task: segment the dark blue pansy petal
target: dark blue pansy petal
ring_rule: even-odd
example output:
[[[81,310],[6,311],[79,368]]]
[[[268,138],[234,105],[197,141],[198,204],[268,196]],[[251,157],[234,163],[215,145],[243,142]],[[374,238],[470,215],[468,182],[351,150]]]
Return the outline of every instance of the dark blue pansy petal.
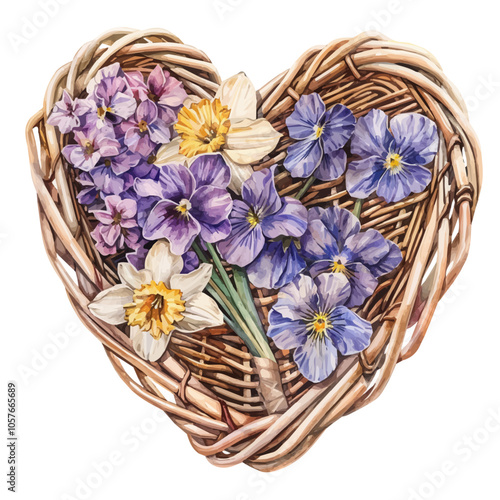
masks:
[[[419,193],[423,191],[428,185],[431,181],[432,177],[432,172],[428,168],[420,166],[414,165],[404,165],[403,169],[407,176],[409,180],[411,191],[414,193]]]
[[[315,127],[321,123],[325,114],[326,108],[320,96],[316,92],[308,95],[303,95],[296,104],[293,112],[286,120],[287,125],[290,137],[297,140],[303,140],[310,137],[314,137],[316,132]]]
[[[282,287],[278,295],[278,300],[272,308],[283,316],[292,320],[304,320],[311,319],[314,314],[318,309],[318,301],[317,288],[312,278],[299,274],[292,282],[287,285]]]
[[[412,191],[411,185],[413,181],[411,177],[409,177],[405,171],[406,167],[396,173],[394,173],[388,170],[381,177],[377,187],[377,195],[383,198],[388,203],[397,202],[407,197]]]
[[[292,281],[306,266],[305,262],[299,254],[294,243],[290,243],[286,249],[282,240],[267,242],[262,251],[257,258],[247,269],[248,276],[251,283],[255,286],[259,288],[275,289],[280,288]]]
[[[396,116],[391,120],[390,125],[395,141],[394,150],[402,156],[404,163],[416,165],[426,165],[432,161],[437,153],[439,141],[436,124],[425,116],[417,113],[405,113]]]
[[[372,333],[372,327],[369,322],[361,318],[345,306],[340,306],[335,309],[329,319],[332,323],[332,327],[328,332],[335,346],[341,354],[345,356],[361,352],[369,346]]]
[[[306,326],[304,322],[300,321],[294,321],[284,317],[276,311],[272,309],[269,315],[269,327],[267,334],[274,342],[278,348],[287,350],[296,348],[305,343],[307,336]]]
[[[284,162],[284,167],[290,172],[292,177],[301,178],[306,178],[313,174],[320,164],[323,157],[323,151],[321,141],[314,138],[310,140],[308,139],[292,144],[287,151],[287,156]]]
[[[183,259],[184,265],[181,274],[187,274],[193,271],[199,267],[199,259],[197,255],[194,251],[188,251],[183,255]]]
[[[264,235],[268,238],[276,238],[282,236],[288,236],[297,238],[303,235],[307,228],[307,210],[298,199],[288,197],[283,197],[281,210],[262,219],[261,225]]]
[[[351,293],[351,287],[347,278],[342,273],[324,273],[317,276],[314,280],[318,290],[319,304],[319,310],[325,312],[329,312],[338,306],[345,304],[349,298]]]
[[[351,139],[351,152],[364,158],[375,156],[385,159],[390,151],[390,147],[394,139],[388,129],[388,117],[382,110],[373,109],[365,116],[359,118]]]
[[[315,340],[309,337],[304,344],[298,347],[294,353],[294,360],[301,374],[313,383],[318,383],[324,380],[333,373],[337,366],[338,360],[337,350],[331,340],[327,337],[321,340]]]
[[[320,219],[332,234],[336,241],[340,252],[343,249],[345,242],[349,237],[359,233],[361,227],[360,224],[359,219],[348,210],[336,206],[332,206],[321,212]]]
[[[390,272],[396,268],[400,264],[402,260],[402,255],[401,251],[398,246],[394,242],[387,240],[388,246],[388,252],[376,265],[370,266],[370,271],[375,277],[379,277]]]
[[[309,222],[307,230],[301,238],[301,252],[304,257],[310,261],[323,260],[330,260],[339,255],[339,251],[337,243],[334,237],[321,220],[313,220]]]
[[[347,190],[352,197],[364,199],[368,197],[376,190],[381,178],[386,171],[384,164],[385,161],[378,156],[372,156],[367,158],[349,163],[345,178]]]
[[[261,218],[277,212],[281,208],[282,204],[281,200],[277,192],[274,181],[274,168],[269,169],[267,168],[253,173],[249,179],[243,183],[242,190],[242,197],[244,201],[256,211]]]
[[[378,285],[378,281],[376,278],[368,268],[359,262],[358,262],[347,265],[349,273],[350,271],[349,280],[351,288],[350,296],[345,305],[345,306],[350,308],[362,305],[366,299],[372,295]]]
[[[318,179],[324,181],[329,181],[337,179],[343,174],[346,168],[347,157],[345,151],[340,149],[327,154],[325,153],[318,167],[314,173],[314,176]]]
[[[311,277],[315,278],[321,274],[323,273],[327,273],[331,272],[331,270],[333,263],[331,260],[321,260],[314,262],[308,269],[309,273]]]
[[[324,144],[324,153],[331,153],[338,150],[344,146],[353,134],[355,127],[356,120],[352,112],[345,105],[337,104],[328,111],[325,116],[324,130],[321,136]]]
[[[190,170],[196,181],[198,188],[202,186],[213,186],[221,188],[226,188],[230,182],[231,176],[230,170],[223,158],[220,154],[207,154],[198,156],[190,166]]]
[[[178,203],[183,199],[190,199],[196,187],[196,183],[194,178],[188,168],[183,165],[177,164],[169,164],[161,167],[159,178],[163,193],[163,197]]]
[[[138,198],[137,203],[137,219],[139,227],[143,227],[152,209],[160,199],[160,198],[153,196],[143,197]]]
[[[228,239],[218,242],[218,249],[224,259],[230,264],[245,267],[251,263],[258,256],[265,244],[265,238],[259,225],[252,227],[247,220],[240,221],[236,219],[231,219],[232,231]]]
[[[342,253],[349,262],[359,261],[369,267],[378,263],[381,259],[385,257],[389,251],[389,242],[383,237],[381,233],[373,229],[368,229],[367,231],[361,232],[348,238],[345,243],[345,247]]]

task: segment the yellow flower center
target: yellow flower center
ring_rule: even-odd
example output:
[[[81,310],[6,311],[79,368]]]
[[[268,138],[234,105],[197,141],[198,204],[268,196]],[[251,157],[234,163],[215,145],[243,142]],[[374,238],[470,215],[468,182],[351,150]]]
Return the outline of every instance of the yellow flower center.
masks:
[[[221,150],[226,141],[226,135],[229,130],[231,124],[229,119],[230,111],[228,107],[222,105],[219,99],[210,100],[205,99],[197,103],[192,104],[190,108],[184,106],[178,114],[178,121],[175,125],[175,128],[179,134],[182,140],[179,151],[183,155],[190,158],[200,154],[212,153]]]
[[[251,208],[248,212],[246,219],[249,223],[252,228],[259,224],[260,223],[260,219],[257,213]]]
[[[91,156],[94,152],[94,148],[92,143],[90,140],[86,139],[83,144],[86,156]]]
[[[192,207],[192,205],[190,201],[186,199],[183,199],[176,208],[176,212],[177,211],[183,215],[187,216],[189,211]]]
[[[318,312],[315,315],[309,326],[310,333],[309,335],[315,340],[323,340],[326,334],[327,329],[331,328],[331,322],[330,322],[327,314]]]
[[[331,272],[334,273],[340,273],[345,274],[347,270],[344,264],[341,263],[337,261],[338,262],[334,262],[331,268]]]
[[[324,129],[324,126],[315,126],[315,133],[316,139],[320,138],[323,133]]]
[[[391,153],[387,156],[385,164],[385,168],[390,169],[390,173],[395,174],[399,172],[403,167],[402,166],[402,156],[396,153]]]
[[[141,133],[143,133],[147,131],[148,129],[148,125],[146,121],[144,120],[140,120],[138,124],[138,127]]]
[[[151,283],[142,285],[140,289],[134,290],[133,303],[125,305],[125,318],[129,326],[139,326],[142,330],[150,333],[156,340],[160,339],[162,334],[169,335],[174,328],[174,323],[180,321],[185,317],[181,314],[185,309],[185,301],[181,299],[182,295],[180,290],[171,290],[167,288],[163,282],[156,283],[155,281],[151,281]]]
[[[112,112],[112,108],[110,107],[99,107],[97,110],[97,114],[100,119],[104,119],[105,116],[107,112]]]

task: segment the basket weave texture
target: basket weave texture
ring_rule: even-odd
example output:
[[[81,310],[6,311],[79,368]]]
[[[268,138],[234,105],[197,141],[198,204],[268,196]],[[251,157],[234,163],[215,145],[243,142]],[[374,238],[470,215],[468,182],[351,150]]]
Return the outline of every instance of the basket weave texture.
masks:
[[[107,324],[92,316],[87,306],[99,291],[117,282],[116,268],[111,259],[102,259],[90,236],[94,220],[76,200],[75,170],[60,155],[66,141],[46,120],[65,88],[74,97],[84,96],[87,84],[101,68],[118,61],[124,69],[149,73],[159,62],[183,83],[188,93],[212,99],[222,79],[206,55],[163,30],[114,30],[82,46],[72,62],[59,69],[48,86],[43,107],[27,124],[27,138],[33,179],[37,193],[43,239],[51,263],[63,282],[70,301],[83,323],[102,343],[112,366],[132,391],[164,412],[187,434],[194,449],[217,466],[230,466],[243,462],[261,471],[272,471],[288,465],[306,452],[333,421],[374,401],[384,389],[397,363],[413,355],[420,346],[440,298],[454,282],[466,259],[469,247],[471,224],[481,185],[481,153],[476,136],[469,123],[464,102],[431,54],[415,46],[394,42],[377,33],[364,33],[352,39],[339,39],[324,47],[315,47],[304,53],[290,69],[277,76],[260,90],[259,111],[283,136],[273,155],[254,167],[260,169],[283,161],[290,143],[285,122],[301,95],[318,92],[328,107],[342,102],[359,118],[375,107],[384,111],[391,117],[402,112],[420,112],[436,122],[440,133],[440,147],[433,165],[433,180],[425,191],[389,205],[374,196],[363,203],[361,215],[362,229],[374,228],[401,247],[404,262],[383,280],[371,298],[355,312],[371,322],[374,330],[371,345],[361,354],[343,358],[334,374],[322,383],[312,384],[299,374],[290,352],[274,348],[289,409],[284,414],[267,414],[259,392],[258,373],[251,355],[238,337],[226,327],[205,330],[194,335],[174,334],[168,350],[159,362],[149,363],[135,355],[126,331]],[[347,194],[343,177],[333,182],[314,184],[302,199],[306,207],[338,205],[351,210],[354,202]],[[254,299],[265,327],[268,313],[277,297],[273,291],[254,290]],[[303,185],[284,171],[276,176],[280,195],[295,195]]]

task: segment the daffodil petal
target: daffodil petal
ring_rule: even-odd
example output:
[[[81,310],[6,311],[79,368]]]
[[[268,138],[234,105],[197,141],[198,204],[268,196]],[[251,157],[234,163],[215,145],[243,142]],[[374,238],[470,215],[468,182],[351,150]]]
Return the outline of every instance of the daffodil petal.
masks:
[[[259,161],[275,149],[279,141],[281,134],[275,130],[269,122],[265,119],[251,120],[246,119],[236,123],[232,123],[231,127],[226,137],[225,153],[230,159],[239,164],[250,164]]]
[[[181,291],[183,300],[186,300],[187,298],[200,293],[204,290],[211,278],[213,266],[207,263],[202,263],[199,268],[188,274],[178,274],[172,277],[170,281],[170,285],[171,289],[176,289]]]
[[[229,167],[231,172],[231,178],[228,187],[237,194],[241,194],[241,189],[244,182],[250,178],[253,172],[253,168],[249,165],[245,164],[239,164],[235,162],[228,156],[223,149],[222,154],[224,160]]]
[[[183,266],[183,258],[172,253],[170,249],[170,244],[165,240],[161,240],[156,242],[148,253],[145,262],[145,269],[149,270],[152,274],[152,279],[158,283],[163,282],[168,288],[170,285],[170,280],[171,276],[181,273]]]
[[[118,264],[118,274],[122,283],[126,285],[133,290],[140,289],[141,285],[144,284],[150,283],[152,279],[152,272],[146,269],[139,271],[131,264],[127,262],[123,262]]]
[[[185,305],[186,309],[182,314],[185,318],[175,325],[177,331],[187,333],[191,333],[212,327],[221,326],[224,322],[222,313],[214,300],[204,293],[199,293],[187,299]]]
[[[179,153],[179,149],[181,142],[181,138],[177,137],[168,143],[161,146],[156,155],[156,158],[154,162],[155,166],[161,166],[166,165],[172,163],[179,163],[184,164],[186,160],[186,157]]]
[[[245,119],[256,120],[257,101],[256,92],[252,83],[244,73],[239,73],[224,81],[219,88],[215,97],[219,99],[223,105],[227,106],[230,110],[230,120],[239,121]]]
[[[132,302],[133,300],[133,292],[127,285],[119,284],[100,292],[88,306],[93,315],[109,324],[116,325],[125,323],[125,311],[124,306]]]
[[[185,100],[184,99],[183,106],[189,107],[193,104],[199,103],[202,99],[198,96],[193,94],[189,94]]]
[[[148,361],[154,362],[161,358],[161,356],[165,353],[172,334],[168,335],[162,334],[158,340],[154,339],[150,333],[143,331],[137,326],[130,327],[130,336],[134,350],[140,357]]]

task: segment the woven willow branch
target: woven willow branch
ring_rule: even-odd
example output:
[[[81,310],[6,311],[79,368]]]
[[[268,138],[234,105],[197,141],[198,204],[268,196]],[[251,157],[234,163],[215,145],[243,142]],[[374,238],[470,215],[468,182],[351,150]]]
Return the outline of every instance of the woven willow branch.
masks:
[[[284,160],[289,144],[285,121],[302,94],[318,92],[329,107],[338,102],[348,105],[358,118],[373,108],[383,109],[389,116],[408,111],[422,113],[436,122],[440,131],[440,148],[433,167],[433,182],[424,192],[387,206],[379,197],[364,201],[361,215],[362,229],[375,228],[400,246],[404,257],[402,265],[383,280],[374,294],[357,313],[372,322],[374,333],[371,344],[363,353],[343,359],[335,373],[321,384],[311,384],[300,375],[289,352],[275,350],[289,407],[284,414],[266,415],[258,390],[257,372],[253,359],[237,336],[225,327],[207,330],[194,335],[175,334],[166,355],[157,363],[149,363],[136,356],[126,333],[93,317],[86,306],[99,291],[115,283],[117,278],[113,262],[98,255],[90,236],[91,224],[85,211],[76,201],[75,173],[60,154],[65,140],[45,120],[65,88],[74,97],[84,95],[87,83],[102,67],[118,61],[125,70],[139,70],[147,75],[158,62],[183,82],[188,92],[211,99],[220,84],[220,76],[206,55],[165,31],[120,29],[107,33],[81,47],[74,60],[57,71],[47,89],[43,109],[33,116],[26,127],[32,175],[38,198],[43,240],[50,260],[66,288],[71,304],[87,328],[100,340],[116,372],[136,394],[162,410],[187,434],[194,449],[216,465],[225,467],[244,462],[260,471],[272,471],[290,464],[307,451],[326,428],[342,416],[356,410],[375,400],[383,391],[398,361],[411,357],[422,342],[438,302],[451,285],[464,264],[469,249],[471,222],[481,187],[481,154],[478,141],[469,123],[464,102],[433,56],[420,48],[394,42],[377,33],[367,33],[307,51],[294,65],[260,89],[259,110],[284,136],[273,156],[254,168],[259,169]],[[342,179],[312,186],[302,200],[307,207],[336,204],[352,210],[353,205]],[[254,289],[255,301],[264,324],[277,296]],[[286,171],[276,176],[281,196],[298,193],[304,182],[291,179]],[[404,345],[405,331],[415,325],[411,339]],[[126,373],[125,364],[135,368],[136,380]],[[175,403],[168,401],[166,392],[174,395]]]

